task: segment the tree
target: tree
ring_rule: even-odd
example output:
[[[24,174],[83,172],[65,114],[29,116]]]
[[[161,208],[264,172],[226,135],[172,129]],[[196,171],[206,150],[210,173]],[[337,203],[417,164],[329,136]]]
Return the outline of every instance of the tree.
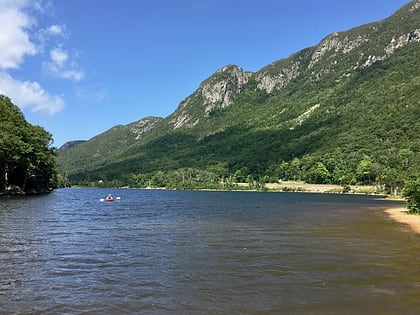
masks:
[[[50,148],[52,141],[52,136],[41,127],[32,125],[27,122],[18,108],[6,96],[0,95],[0,193],[33,193],[44,192],[51,189],[57,181],[57,174],[55,166],[55,160],[56,152],[54,148]]]
[[[410,213],[413,213],[420,214],[420,177],[415,177],[417,178],[412,178],[406,182],[405,189],[404,187],[403,194],[407,200],[407,207]]]
[[[330,181],[330,174],[328,170],[325,165],[321,162],[318,162],[313,174],[313,182],[319,184],[325,183],[329,183]]]
[[[372,161],[370,157],[368,156],[364,156],[364,157],[359,163],[356,171],[358,178],[359,181],[363,183],[370,183],[372,178]]]

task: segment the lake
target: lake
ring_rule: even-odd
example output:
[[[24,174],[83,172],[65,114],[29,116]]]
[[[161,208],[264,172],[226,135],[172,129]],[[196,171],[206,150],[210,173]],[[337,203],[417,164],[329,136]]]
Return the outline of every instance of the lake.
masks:
[[[59,189],[48,195],[19,198],[0,198],[0,314],[270,314],[420,314],[420,238],[406,227],[389,219],[383,210],[392,207],[401,207],[401,202],[387,201],[377,196],[297,193],[223,192],[110,189]],[[109,193],[122,198],[113,202],[99,202]]]

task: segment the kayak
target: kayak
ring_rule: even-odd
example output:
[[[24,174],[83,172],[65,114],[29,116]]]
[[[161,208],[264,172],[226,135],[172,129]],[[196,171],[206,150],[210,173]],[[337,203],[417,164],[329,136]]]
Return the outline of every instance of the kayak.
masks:
[[[100,202],[112,202],[116,200],[119,200],[117,201],[121,200],[121,197],[116,197],[115,199],[112,197],[109,198],[99,199]]]

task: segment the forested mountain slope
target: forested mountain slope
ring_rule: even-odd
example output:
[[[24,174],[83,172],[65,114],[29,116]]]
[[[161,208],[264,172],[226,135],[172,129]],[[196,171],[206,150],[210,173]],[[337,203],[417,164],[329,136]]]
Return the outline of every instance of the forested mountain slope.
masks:
[[[286,58],[273,63],[255,73],[245,72],[238,66],[230,65],[220,69],[200,84],[196,91],[181,102],[175,112],[164,119],[155,118],[140,136],[131,137],[128,126],[118,126],[86,142],[68,149],[58,157],[59,164],[73,182],[115,181],[136,186],[173,186],[181,179],[199,177],[215,182],[228,178],[233,181],[299,179],[311,182],[358,183],[377,183],[392,189],[398,188],[406,177],[418,171],[420,146],[420,0],[416,0],[409,3],[387,19],[328,36],[316,46],[304,49]],[[122,143],[128,136],[131,140]]]

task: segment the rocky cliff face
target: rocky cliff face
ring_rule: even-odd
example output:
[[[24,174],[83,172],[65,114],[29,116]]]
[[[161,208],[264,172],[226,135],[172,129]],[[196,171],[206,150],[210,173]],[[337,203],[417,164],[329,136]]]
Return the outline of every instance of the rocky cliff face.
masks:
[[[270,73],[268,68],[261,71],[256,74],[255,77],[258,82],[257,88],[265,91],[269,94],[284,87],[300,74],[301,66],[301,62],[299,59],[293,61],[289,64],[283,67],[276,73]]]
[[[207,115],[216,108],[224,108],[228,106],[232,103],[232,96],[241,92],[243,88],[248,82],[251,72],[244,72],[242,68],[232,65],[221,68],[211,77],[200,85],[198,91],[201,95],[205,106],[204,112]]]
[[[221,68],[214,74],[206,80],[202,82],[196,92],[181,102],[177,111],[178,113],[171,121],[175,129],[182,126],[193,127],[200,121],[200,116],[207,116],[216,109],[222,109],[227,107],[232,104],[232,100],[233,96],[239,94],[247,83],[252,74],[251,72],[244,72],[240,66],[230,65]],[[198,109],[201,113],[198,117],[193,117],[193,113]],[[199,109],[197,107],[197,103],[199,103]],[[196,108],[191,108],[192,106]]]
[[[372,66],[375,62],[382,61],[388,58],[398,49],[412,42],[420,42],[420,24],[415,14],[419,14],[420,6],[420,0],[414,0],[402,8],[393,16],[386,20],[365,25],[348,31],[331,33],[316,46],[305,49],[285,59],[280,60],[269,65],[255,73],[245,72],[239,66],[231,65],[220,68],[210,77],[201,83],[196,92],[182,101],[174,114],[170,116],[170,123],[174,129],[182,127],[191,128],[199,124],[202,119],[209,116],[213,111],[234,105],[234,97],[246,89],[248,84],[251,79],[257,82],[256,88],[270,94],[275,93],[287,87],[290,82],[302,75],[306,75],[313,81],[320,81],[327,75],[336,74],[335,82],[338,82],[350,76],[358,70]],[[388,19],[403,19],[406,24],[405,32],[393,34],[387,30],[387,23]],[[343,63],[347,64],[343,68]]]

